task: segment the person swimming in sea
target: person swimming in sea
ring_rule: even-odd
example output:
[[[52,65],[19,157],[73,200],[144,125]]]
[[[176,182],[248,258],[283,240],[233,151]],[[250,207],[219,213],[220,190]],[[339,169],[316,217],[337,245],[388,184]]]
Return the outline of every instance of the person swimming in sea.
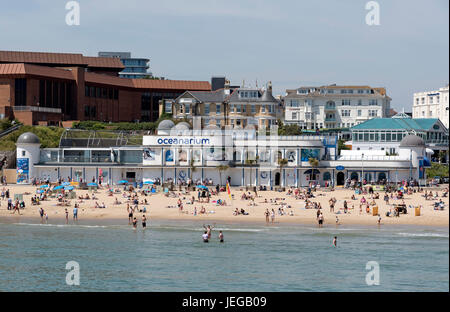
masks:
[[[212,238],[211,237],[211,235],[212,229],[215,228],[210,226],[212,225],[206,225],[208,226],[203,225],[203,226],[205,229],[208,235],[208,239]]]
[[[206,230],[202,236],[203,241],[204,243],[208,243],[209,241],[209,237],[207,232]]]
[[[224,236],[222,231],[219,231],[219,237],[220,243],[224,243]]]

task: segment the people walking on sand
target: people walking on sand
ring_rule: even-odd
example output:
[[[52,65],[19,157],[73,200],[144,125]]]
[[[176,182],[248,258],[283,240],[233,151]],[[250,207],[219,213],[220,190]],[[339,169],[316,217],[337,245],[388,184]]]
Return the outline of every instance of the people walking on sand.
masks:
[[[220,243],[224,243],[224,236],[222,231],[219,231],[219,237]]]
[[[20,210],[20,206],[18,202],[18,200],[17,200],[14,206],[14,210],[13,210],[12,214],[15,214],[16,210],[20,216],[21,215]]]
[[[321,212],[318,218],[319,229],[320,228],[324,227],[323,226],[323,224],[324,218],[322,213]]]
[[[337,236],[335,236],[333,240],[333,243],[334,247],[337,247]]]
[[[209,241],[209,237],[207,233],[207,232],[206,230],[202,236],[203,241],[204,243],[208,243]]]
[[[73,209],[73,218],[74,220],[78,220],[78,206],[76,203]]]
[[[266,223],[269,224],[269,219],[270,213],[268,209],[266,209],[265,213]]]
[[[146,227],[146,223],[147,219],[145,215],[142,215],[142,226],[144,230]]]

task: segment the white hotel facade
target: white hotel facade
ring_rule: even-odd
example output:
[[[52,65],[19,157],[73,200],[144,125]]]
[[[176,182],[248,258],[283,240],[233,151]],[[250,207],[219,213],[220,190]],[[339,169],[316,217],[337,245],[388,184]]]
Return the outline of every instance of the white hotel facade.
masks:
[[[434,91],[429,91],[414,93],[413,100],[413,118],[439,118],[442,123],[443,123],[448,130],[449,126],[449,85],[446,86]]]
[[[372,118],[388,117],[390,109],[390,104],[391,98],[387,96],[385,88],[373,88],[369,86],[346,86],[328,85],[330,86],[312,87],[302,87],[292,90],[287,90],[284,98],[285,108],[285,124],[297,124],[303,129],[320,129],[349,128]]]

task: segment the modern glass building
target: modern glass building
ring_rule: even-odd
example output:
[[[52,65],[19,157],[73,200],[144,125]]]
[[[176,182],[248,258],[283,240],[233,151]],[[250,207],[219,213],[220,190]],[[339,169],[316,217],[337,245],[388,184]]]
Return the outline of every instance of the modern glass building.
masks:
[[[123,78],[127,78],[136,79],[143,78],[147,76],[151,76],[153,74],[150,72],[148,72],[149,66],[148,64],[150,60],[146,58],[132,58],[130,52],[99,52],[98,55],[100,57],[114,57],[119,58],[125,67],[124,70],[119,73],[119,77]]]

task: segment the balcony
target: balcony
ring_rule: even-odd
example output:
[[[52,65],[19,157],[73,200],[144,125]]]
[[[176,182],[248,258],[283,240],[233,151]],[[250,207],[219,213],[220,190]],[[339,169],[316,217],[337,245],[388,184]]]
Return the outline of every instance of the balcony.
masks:
[[[326,117],[325,120],[327,122],[336,122],[336,118],[334,117]]]
[[[334,105],[327,105],[329,104],[325,105],[325,110],[331,111],[335,111],[336,110],[336,106]]]

